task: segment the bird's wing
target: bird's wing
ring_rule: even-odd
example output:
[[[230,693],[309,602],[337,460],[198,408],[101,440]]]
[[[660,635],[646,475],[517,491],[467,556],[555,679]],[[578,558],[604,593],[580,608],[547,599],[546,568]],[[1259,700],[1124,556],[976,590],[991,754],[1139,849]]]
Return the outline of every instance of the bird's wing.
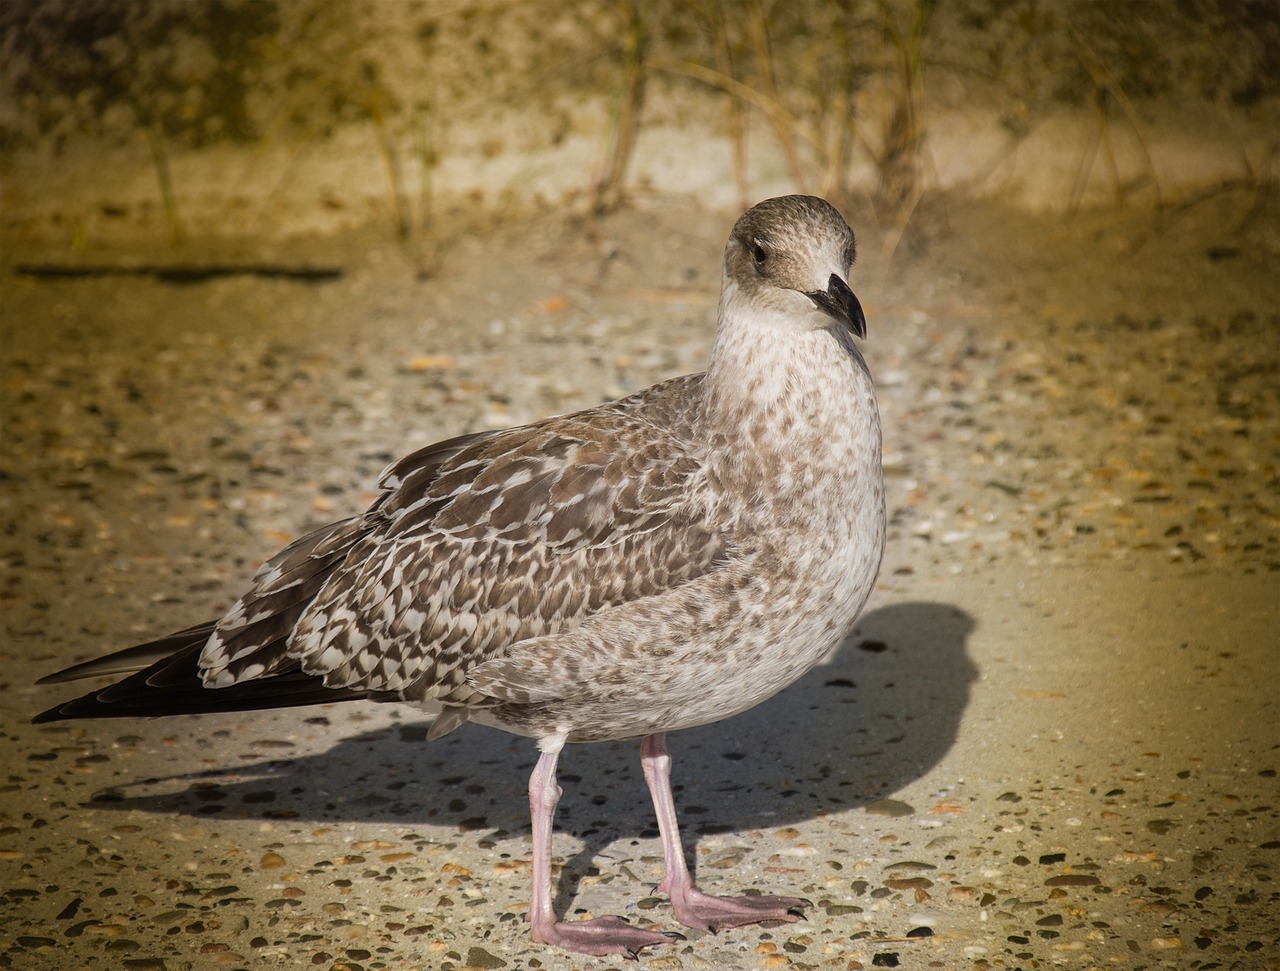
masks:
[[[660,593],[713,570],[726,557],[727,539],[708,522],[705,466],[686,437],[700,379],[694,375],[596,409],[425,449],[395,464],[383,475],[384,494],[364,516],[335,524],[295,543],[263,567],[252,588],[219,623],[200,660],[206,684],[220,686],[300,668],[330,686],[461,705],[484,703],[465,682],[467,672],[520,640],[563,631],[604,608]]]

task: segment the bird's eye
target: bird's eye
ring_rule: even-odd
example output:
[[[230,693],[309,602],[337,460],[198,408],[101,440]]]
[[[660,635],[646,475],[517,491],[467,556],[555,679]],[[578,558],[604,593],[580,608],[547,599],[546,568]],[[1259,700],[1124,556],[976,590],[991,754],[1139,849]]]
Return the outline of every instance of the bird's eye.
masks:
[[[753,258],[757,268],[763,268],[768,256],[767,251],[759,241],[754,241],[753,246]]]

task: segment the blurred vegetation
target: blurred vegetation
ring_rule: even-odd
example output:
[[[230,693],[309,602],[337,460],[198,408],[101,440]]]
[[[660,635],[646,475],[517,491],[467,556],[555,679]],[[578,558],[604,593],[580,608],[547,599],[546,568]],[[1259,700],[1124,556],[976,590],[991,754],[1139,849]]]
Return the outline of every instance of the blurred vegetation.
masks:
[[[4,145],[40,137],[52,138],[57,146],[82,134],[123,136],[133,125],[155,126],[165,135],[198,146],[223,138],[246,140],[257,135],[247,93],[259,84],[259,67],[279,28],[274,4],[240,4],[223,0],[191,3],[169,0],[143,4],[95,0],[76,2],[16,2],[0,9],[0,33],[4,54],[4,89],[18,113],[5,118]]]
[[[539,120],[545,145],[566,136],[570,106],[602,98],[607,120],[599,170],[582,178],[589,211],[603,212],[624,200],[628,162],[642,127],[653,119],[655,89],[674,96],[691,87],[722,95],[725,111],[704,123],[732,137],[736,181],[745,196],[748,129],[756,126],[778,145],[795,188],[842,196],[853,164],[870,162],[879,174],[878,207],[888,215],[908,213],[919,196],[929,103],[960,105],[978,91],[989,105],[1002,106],[1009,131],[1025,134],[1045,112],[1059,105],[1094,105],[1105,120],[1132,114],[1135,100],[1156,98],[1250,105],[1280,93],[1280,2],[1234,0],[1173,0],[1159,3],[1088,0],[474,0],[7,0],[0,8],[0,151],[40,147],[56,153],[87,137],[122,143],[147,133],[164,201],[178,232],[176,203],[166,164],[169,148],[286,137],[308,145],[348,123],[372,125],[382,156],[398,234],[409,240],[425,233],[431,219],[430,170],[449,146],[450,128],[463,118],[473,132],[501,110],[516,108]],[[419,171],[419,198],[409,198],[405,167]],[[482,150],[520,150],[520,144],[481,146]]]

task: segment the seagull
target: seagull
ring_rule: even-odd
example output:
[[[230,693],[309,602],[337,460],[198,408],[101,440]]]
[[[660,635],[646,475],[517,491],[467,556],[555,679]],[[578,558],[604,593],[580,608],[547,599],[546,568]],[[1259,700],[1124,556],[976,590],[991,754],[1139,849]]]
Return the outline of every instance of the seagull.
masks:
[[[684,857],[671,788],[666,734],[744,713],[804,675],[847,638],[872,589],[883,553],[886,531],[879,417],[871,375],[853,338],[866,339],[866,317],[847,280],[855,257],[855,236],[834,206],[817,197],[793,195],[763,200],[735,221],[725,250],[718,324],[707,369],[596,407],[510,429],[464,435],[416,450],[381,473],[379,494],[367,511],[301,537],[261,566],[246,593],[220,619],[53,673],[40,684],[126,674],[124,679],[48,709],[33,720],[168,715],[275,708],[360,699],[409,703],[435,715],[427,739],[436,739],[470,721],[533,738],[541,752],[529,782],[533,862],[529,920],[534,941],[579,953],[630,957],[682,935],[640,928],[616,916],[564,922],[553,913],[552,855],[558,760],[564,744],[639,738],[643,774],[654,803],[666,865],[660,886],[681,925],[707,931],[801,918],[808,901],[783,895],[714,896],[697,888]]]

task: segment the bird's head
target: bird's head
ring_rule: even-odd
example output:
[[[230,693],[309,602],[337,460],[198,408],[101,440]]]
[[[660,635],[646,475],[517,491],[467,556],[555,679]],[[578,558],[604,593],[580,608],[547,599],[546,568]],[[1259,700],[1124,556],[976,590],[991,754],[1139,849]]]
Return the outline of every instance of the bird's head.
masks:
[[[814,196],[792,195],[769,199],[757,204],[740,217],[731,231],[725,254],[723,313],[748,308],[753,315],[769,314],[793,327],[825,328],[835,320],[861,339],[866,337],[866,320],[861,306],[848,283],[848,275],[856,255],[855,235],[833,205]]]

